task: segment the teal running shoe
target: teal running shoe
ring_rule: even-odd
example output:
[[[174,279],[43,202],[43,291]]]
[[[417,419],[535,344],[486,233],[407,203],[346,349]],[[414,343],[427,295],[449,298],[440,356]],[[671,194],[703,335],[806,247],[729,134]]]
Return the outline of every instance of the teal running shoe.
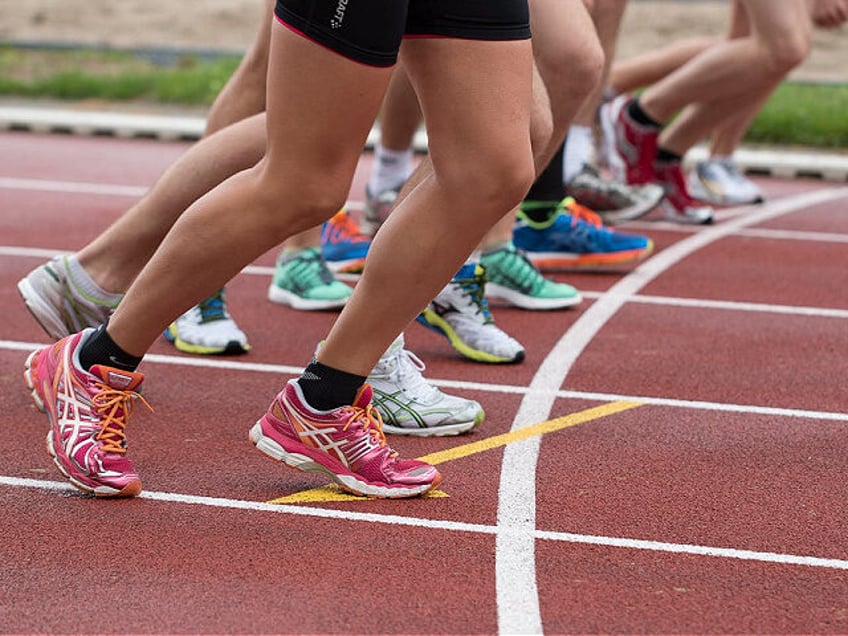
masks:
[[[272,282],[268,289],[268,299],[272,302],[289,306],[298,310],[324,310],[342,308],[352,293],[352,288],[340,281],[336,280],[333,274],[328,268],[320,250],[316,246],[298,252],[291,256],[286,256],[284,251],[278,258]]]
[[[572,307],[582,302],[582,295],[573,287],[564,283],[559,283],[544,277],[523,252],[519,250],[511,242],[502,248],[481,256],[481,264],[485,269],[487,278],[486,291],[487,298],[499,298],[519,308],[530,310],[546,310]]]

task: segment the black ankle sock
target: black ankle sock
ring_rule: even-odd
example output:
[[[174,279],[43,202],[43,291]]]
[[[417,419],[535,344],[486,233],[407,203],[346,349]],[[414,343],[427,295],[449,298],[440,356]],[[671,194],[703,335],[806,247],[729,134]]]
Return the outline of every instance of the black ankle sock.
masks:
[[[659,163],[667,163],[682,162],[682,156],[678,154],[668,150],[664,148],[658,148],[655,158],[655,161]]]
[[[628,106],[628,115],[636,122],[641,125],[656,128],[660,128],[661,124],[653,119],[644,111],[639,103],[638,98],[631,100]]]
[[[352,404],[358,390],[365,382],[368,377],[352,374],[329,367],[314,359],[306,368],[298,381],[307,403],[314,409],[325,411]]]
[[[129,354],[119,347],[109,335],[106,330],[106,324],[103,324],[84,342],[79,351],[79,360],[83,369],[88,370],[95,365],[100,365],[112,367],[131,372],[135,371],[141,362],[142,358]]]
[[[564,143],[559,148],[548,165],[538,177],[531,187],[525,199],[526,205],[522,205],[522,211],[532,220],[536,222],[547,222],[558,208],[559,204],[566,195],[563,179],[563,163]]]

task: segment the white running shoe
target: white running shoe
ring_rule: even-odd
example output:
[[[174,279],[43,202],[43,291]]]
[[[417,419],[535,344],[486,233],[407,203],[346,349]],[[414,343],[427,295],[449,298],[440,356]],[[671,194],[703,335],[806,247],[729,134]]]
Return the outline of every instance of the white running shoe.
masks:
[[[699,161],[689,175],[688,186],[693,197],[716,205],[729,206],[755,204],[764,202],[764,197],[759,187],[744,175],[732,157],[713,157],[703,161]]]
[[[121,297],[119,294],[108,294],[100,297],[84,292],[79,283],[73,279],[68,262],[69,256],[63,255],[56,257],[32,271],[17,283],[17,288],[29,311],[48,335],[55,340],[60,339],[89,327],[97,327],[106,322],[115,309]]]
[[[478,362],[493,363],[513,363],[522,361],[525,355],[524,346],[495,325],[485,297],[485,270],[481,265],[466,264],[420,315],[416,319],[423,325],[445,336],[453,347],[464,357]]]
[[[372,401],[383,418],[383,430],[387,433],[422,437],[449,436],[465,433],[481,424],[486,415],[478,402],[446,394],[428,382],[423,376],[425,365],[416,355],[404,348],[404,338],[401,334],[380,359],[366,381],[372,386],[374,393]]]
[[[363,234],[373,237],[382,224],[386,221],[399,195],[400,188],[386,190],[374,195],[366,185],[365,196],[365,205],[363,214],[360,220],[360,229]]]
[[[592,210],[601,217],[606,224],[613,225],[640,218],[650,212],[659,205],[665,194],[662,187],[653,183],[647,183],[640,185],[628,185],[602,176],[597,169],[588,164],[584,164],[581,170],[566,185],[566,193],[582,205]]]
[[[246,353],[251,349],[246,334],[242,331],[231,317],[226,306],[225,291],[222,289],[189,310],[172,323],[164,333],[165,337],[181,352],[204,355],[234,355]]]

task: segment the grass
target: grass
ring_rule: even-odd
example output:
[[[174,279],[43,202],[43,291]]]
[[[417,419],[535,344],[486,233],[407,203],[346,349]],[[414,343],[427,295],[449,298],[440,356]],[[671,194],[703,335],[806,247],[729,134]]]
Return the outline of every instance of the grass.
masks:
[[[830,149],[844,149],[848,147],[848,85],[792,83],[787,82],[780,86],[759,114],[747,135],[746,141],[756,143],[806,146]]]
[[[212,102],[238,64],[238,57],[228,56],[211,59],[186,54],[174,56],[167,66],[128,52],[89,50],[43,50],[8,47],[0,47],[0,95],[71,100],[96,99],[110,101],[148,101],[157,103],[207,106]],[[787,83],[778,89],[758,116],[748,133],[746,142],[751,143],[811,147],[831,150],[848,148],[848,85]]]
[[[130,53],[107,51],[73,50],[69,51],[35,50],[2,47],[0,51],[0,95],[10,96],[72,100],[95,99],[110,101],[141,101],[193,105],[210,105],[238,64],[239,57],[223,57],[209,61],[190,55],[177,56],[173,64],[165,66]]]

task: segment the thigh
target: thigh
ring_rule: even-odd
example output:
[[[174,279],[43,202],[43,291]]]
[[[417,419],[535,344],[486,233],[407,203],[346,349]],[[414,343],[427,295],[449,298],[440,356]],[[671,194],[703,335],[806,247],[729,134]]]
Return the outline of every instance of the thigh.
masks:
[[[749,22],[752,35],[765,43],[770,49],[778,50],[787,43],[796,44],[800,38],[802,42],[810,39],[812,35],[812,27],[806,0],[773,0],[766,2],[760,0],[739,0]]]
[[[443,156],[466,156],[475,149],[488,156],[496,145],[501,152],[504,139],[529,138],[529,111],[531,102],[532,58],[527,0],[410,0],[409,18],[402,52],[404,65],[419,97],[426,123],[433,162],[437,167]]]
[[[437,172],[445,165],[465,162],[468,170],[498,156],[530,157],[529,142],[532,75],[532,50],[529,40],[498,42],[440,38],[405,40],[402,49],[402,60],[419,98],[427,127],[430,155]]]
[[[310,14],[309,22],[279,20],[280,4],[293,5],[297,2],[278,3],[278,19],[272,30],[267,87],[267,112],[268,146],[265,165],[278,187],[298,182],[302,185],[333,182],[344,188],[353,173],[391,76],[391,67],[367,64],[361,59],[363,50],[378,50],[373,40],[356,40],[362,45],[358,53],[352,55],[336,40],[323,39],[311,26],[330,16]]]

